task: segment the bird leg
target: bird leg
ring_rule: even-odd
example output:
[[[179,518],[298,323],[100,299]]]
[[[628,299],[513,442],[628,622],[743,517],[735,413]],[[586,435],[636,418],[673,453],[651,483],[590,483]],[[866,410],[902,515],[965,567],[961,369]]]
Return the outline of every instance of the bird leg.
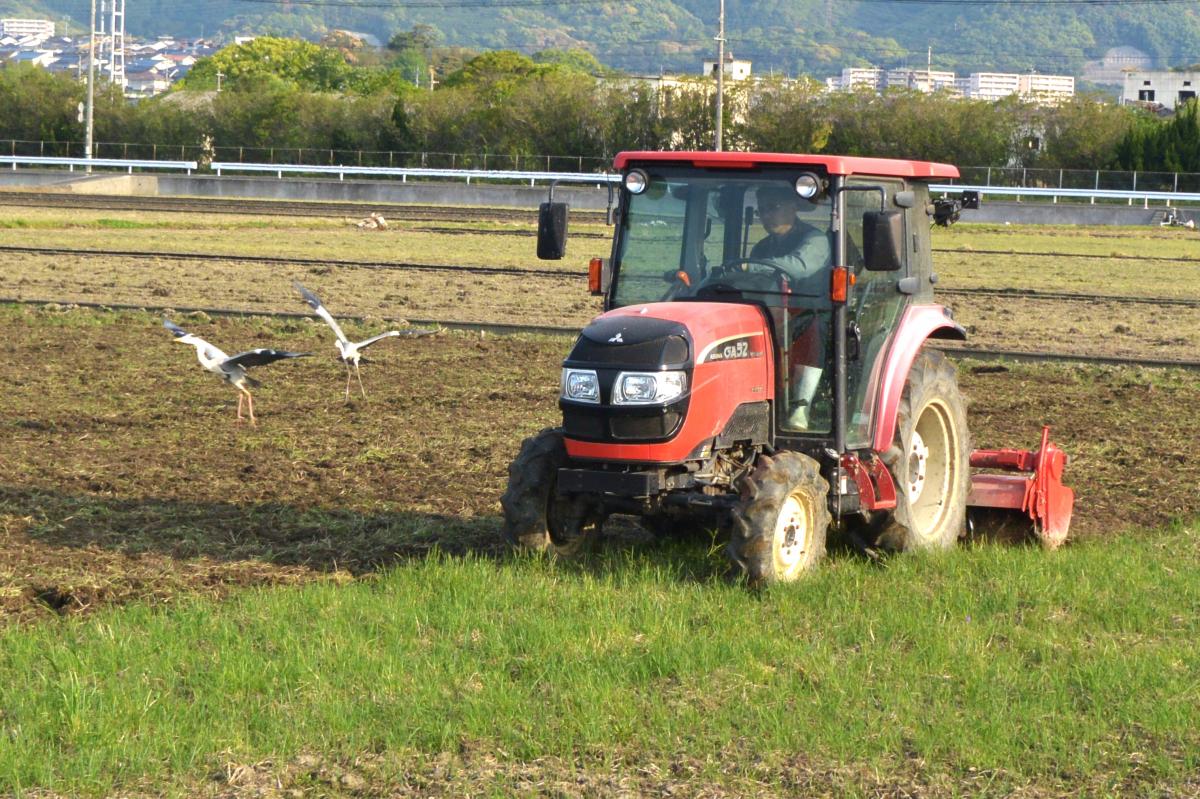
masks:
[[[257,422],[254,413],[254,405],[253,398],[249,391],[245,391],[245,395],[247,400],[249,411],[249,418],[252,426],[257,426]]]
[[[239,423],[243,421],[242,409],[243,409],[244,396],[243,392],[239,388],[238,399],[237,416],[237,420]]]
[[[365,389],[361,380],[361,375],[359,369],[357,361],[354,366],[354,370],[360,386],[360,390],[363,398],[366,399]]]
[[[351,374],[351,367],[349,361],[345,361],[345,364],[347,372],[347,381],[345,391],[345,402],[349,402],[350,396],[350,390],[352,377]]]

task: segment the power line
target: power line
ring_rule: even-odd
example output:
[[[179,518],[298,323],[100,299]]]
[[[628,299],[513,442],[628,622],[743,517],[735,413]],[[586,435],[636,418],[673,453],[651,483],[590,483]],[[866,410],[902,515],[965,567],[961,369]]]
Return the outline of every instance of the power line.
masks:
[[[398,9],[421,8],[499,8],[555,6],[597,5],[615,2],[613,0],[232,0],[232,2],[266,5],[289,6],[297,5],[329,8],[360,9],[393,8]]]

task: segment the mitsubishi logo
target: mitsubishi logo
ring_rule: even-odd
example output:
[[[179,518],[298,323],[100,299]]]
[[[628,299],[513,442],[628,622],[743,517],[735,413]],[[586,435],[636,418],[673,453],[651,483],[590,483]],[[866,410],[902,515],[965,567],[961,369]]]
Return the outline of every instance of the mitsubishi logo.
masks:
[[[618,331],[618,333],[609,339],[607,343],[623,343],[622,333]]]

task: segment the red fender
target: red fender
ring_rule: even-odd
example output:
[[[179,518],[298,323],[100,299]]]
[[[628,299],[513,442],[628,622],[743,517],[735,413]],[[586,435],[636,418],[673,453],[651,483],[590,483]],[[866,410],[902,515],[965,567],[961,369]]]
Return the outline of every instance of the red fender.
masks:
[[[884,362],[875,415],[876,422],[873,449],[882,453],[892,446],[895,436],[899,403],[909,371],[920,349],[929,338],[966,340],[966,333],[963,327],[954,321],[948,309],[940,305],[910,305],[903,314]]]

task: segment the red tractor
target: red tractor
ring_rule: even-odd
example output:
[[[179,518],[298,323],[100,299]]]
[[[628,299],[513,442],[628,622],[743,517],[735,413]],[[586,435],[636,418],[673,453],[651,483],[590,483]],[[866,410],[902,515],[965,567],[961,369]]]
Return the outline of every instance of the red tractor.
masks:
[[[957,178],[956,167],[936,163],[856,157],[714,152],[625,152],[614,163],[621,176],[611,258],[593,260],[588,278],[594,293],[603,295],[605,312],[584,328],[563,364],[560,403],[564,423],[526,440],[509,470],[510,482],[502,498],[505,537],[513,544],[573,556],[591,547],[610,514],[635,515],[653,532],[700,526],[728,529],[728,554],[753,584],[794,580],[820,561],[830,529],[868,550],[948,549],[968,531],[968,505],[1016,511],[1051,546],[1066,538],[1074,494],[1060,482],[1066,456],[1044,436],[1039,451],[971,451],[965,405],[952,363],[929,340],[963,340],[966,332],[933,296],[930,225],[955,219],[962,201],[930,198],[929,181]],[[543,204],[539,228],[539,257],[563,257],[566,235],[566,206]],[[972,465],[993,471],[972,476]]]

